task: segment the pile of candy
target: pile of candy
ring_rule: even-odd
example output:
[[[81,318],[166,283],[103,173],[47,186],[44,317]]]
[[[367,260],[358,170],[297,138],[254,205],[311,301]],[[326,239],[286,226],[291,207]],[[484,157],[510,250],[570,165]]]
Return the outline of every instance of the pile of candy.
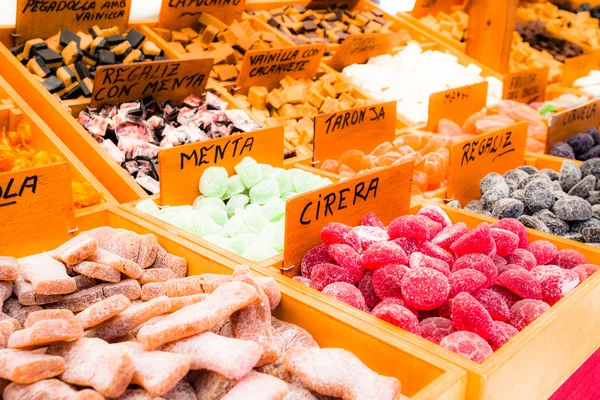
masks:
[[[549,67],[548,78],[548,83],[554,83],[561,79],[563,72],[563,64],[555,59],[548,51],[544,50],[539,51],[531,46],[529,42],[525,41],[518,32],[514,31],[511,52],[511,57],[509,63],[509,72],[515,72],[545,67]]]
[[[261,262],[283,252],[285,213],[286,200],[296,195],[320,188],[333,183],[327,178],[323,178],[300,169],[286,170],[258,163],[250,157],[246,157],[235,167],[236,175],[228,176],[227,170],[222,167],[209,167],[202,175],[199,185],[200,195],[192,206],[159,207],[151,200],[145,200],[135,206],[139,209],[250,260]]]
[[[573,82],[572,86],[586,93],[595,97],[600,97],[600,70],[591,70],[587,76],[579,78]]]
[[[530,107],[538,111],[540,115],[544,117],[548,117],[554,114],[564,111],[582,104],[590,100],[591,100],[591,96],[577,96],[573,94],[566,93],[554,99],[542,102],[536,102],[529,104]]]
[[[53,251],[17,259],[10,257],[0,257],[0,299],[4,302],[0,324],[0,389],[5,400],[39,399],[94,399],[113,398],[121,400],[160,398],[169,399],[249,399],[259,392],[269,399],[283,399],[287,394],[310,400],[322,395],[355,398],[397,399],[400,395],[400,383],[397,379],[378,375],[347,351],[333,348],[321,349],[308,332],[299,327],[272,317],[271,313],[281,301],[280,289],[272,277],[255,278],[246,267],[237,267],[232,276],[211,274],[186,277],[187,260],[166,252],[152,235],[141,235],[125,230],[102,227],[81,234]]]
[[[411,42],[401,51],[394,55],[387,54],[371,58],[367,64],[354,64],[344,68],[343,74],[364,91],[378,101],[397,101],[397,112],[414,123],[426,122],[428,116],[429,96],[434,93],[484,81],[488,81],[488,105],[495,104],[502,98],[502,82],[492,76],[484,79],[481,75],[482,69],[473,63],[466,66],[461,65],[456,57],[450,54],[437,51],[423,51],[419,45]]]
[[[566,138],[564,142],[559,142],[555,144],[550,154],[554,156],[571,159],[575,159],[583,161],[593,158],[600,157],[600,133],[596,127],[590,127],[585,132],[576,134]]]
[[[549,169],[538,170],[530,165],[506,172],[503,176],[496,173],[490,173],[480,181],[481,200],[472,200],[465,206],[465,210],[498,218],[516,218],[527,227],[600,247],[600,158],[591,158],[579,166],[571,161],[564,161],[559,172]]]
[[[9,132],[3,131],[0,143],[0,172],[16,171],[28,168],[42,166],[64,161],[60,156],[43,150],[37,150],[31,147],[32,134],[30,125],[25,122],[21,122],[18,126],[16,132]],[[102,203],[103,195],[99,192],[87,181],[72,180],[72,186],[74,207],[78,209]]]
[[[158,175],[158,151],[162,149],[231,135],[242,132],[247,132],[262,128],[243,111],[236,109],[228,110],[226,102],[208,91],[204,99],[191,95],[186,98],[179,107],[169,101],[159,104],[151,96],[141,100],[113,105],[108,104],[96,109],[89,109],[79,114],[78,121],[99,143],[112,159],[123,167],[148,193],[155,194],[159,192]]]
[[[466,40],[466,34],[469,22],[469,15],[462,10],[457,10],[449,14],[443,12],[439,12],[435,15],[429,14],[419,19],[420,22],[437,32],[441,33],[443,35],[458,41],[463,42]]]
[[[541,52],[548,52],[558,61],[563,62],[568,58],[579,56],[584,54],[583,50],[578,44],[556,37],[548,32],[544,23],[539,20],[535,20],[524,23],[518,21],[516,25],[516,31],[522,38],[522,40],[528,43],[535,49]]]
[[[562,2],[555,5],[559,8],[559,9],[574,13],[589,12],[590,16],[597,19],[600,18],[600,4],[593,7],[587,2],[582,3],[578,6],[573,5],[570,1],[567,1],[563,3]]]
[[[502,220],[492,226],[484,222],[470,231],[462,221],[454,224],[443,210],[436,206],[425,206],[417,214],[397,217],[386,228],[372,212],[364,217],[360,226],[352,227],[338,223],[326,224],[320,235],[323,244],[312,249],[304,256],[301,266],[302,276],[293,277],[297,281],[440,345],[479,363],[484,360],[576,287],[600,267],[589,264],[583,255],[572,249],[559,250],[549,241],[528,242],[525,226],[513,219]]]

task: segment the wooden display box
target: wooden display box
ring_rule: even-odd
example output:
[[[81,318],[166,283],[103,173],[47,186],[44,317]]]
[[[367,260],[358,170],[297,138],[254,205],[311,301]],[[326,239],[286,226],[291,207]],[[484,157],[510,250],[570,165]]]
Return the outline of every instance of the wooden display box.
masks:
[[[320,346],[343,348],[355,354],[372,369],[381,374],[395,377],[402,381],[402,394],[413,400],[463,400],[465,395],[466,374],[457,367],[432,355],[424,353],[418,348],[401,340],[390,333],[376,331],[373,327],[330,306],[307,296],[295,288],[288,286],[285,278],[275,273],[255,269],[254,274],[274,277],[279,284],[282,296],[281,303],[274,312],[274,316],[284,321],[299,325],[311,333]],[[105,207],[101,210],[83,215],[76,218],[78,233],[101,226],[126,229],[141,234],[154,234],[166,251],[184,258],[188,261],[188,275],[207,273],[231,274],[237,264],[209,250],[196,246],[165,230],[133,216],[115,206]],[[54,242],[45,246],[33,245],[29,253],[48,251],[69,239],[72,235],[66,232],[53,238]],[[9,254],[16,256],[25,256],[21,242],[16,240]]]
[[[32,138],[30,142],[31,146],[37,150],[44,150],[59,156],[70,165],[71,177],[79,181],[88,181],[93,187],[93,188],[104,196],[102,203],[105,204],[116,204],[116,200],[111,195],[85,166],[50,129],[48,126],[16,92],[8,83],[4,78],[0,76],[0,100],[10,100],[10,102],[0,106],[0,129],[6,132],[11,131],[16,131],[18,124],[22,121],[29,123],[31,127]],[[102,204],[81,209],[76,209],[76,213],[92,211],[102,206]]]

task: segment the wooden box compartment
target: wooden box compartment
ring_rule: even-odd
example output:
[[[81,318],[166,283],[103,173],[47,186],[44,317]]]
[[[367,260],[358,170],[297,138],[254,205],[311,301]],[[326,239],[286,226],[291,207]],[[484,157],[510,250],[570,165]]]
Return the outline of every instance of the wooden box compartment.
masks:
[[[402,340],[420,347],[425,351],[438,356],[453,363],[467,371],[468,378],[466,399],[471,400],[513,400],[518,399],[537,400],[547,399],[600,345],[600,336],[596,335],[600,327],[600,320],[596,317],[600,310],[600,272],[589,278],[572,292],[552,307],[498,350],[483,363],[479,364],[404,330],[290,279],[287,283],[310,297],[330,304],[361,320],[375,328],[393,335]],[[600,264],[600,249],[595,248],[528,229],[529,240],[549,240],[560,249],[573,248],[585,255],[590,263]],[[485,221],[493,224],[496,220],[441,205],[453,222],[463,221],[470,229]],[[419,210],[420,206],[410,207],[413,214]]]
[[[353,353],[378,373],[398,378],[402,383],[402,393],[412,400],[463,400],[465,394],[466,374],[457,367],[432,355],[423,352],[416,347],[386,332],[379,332],[372,327],[328,305],[324,304],[285,284],[284,276],[255,269],[254,274],[273,276],[279,284],[282,296],[281,303],[274,312],[274,316],[285,321],[299,325],[309,331],[321,346],[343,348]],[[211,251],[192,244],[174,234],[131,215],[112,205],[96,212],[79,216],[76,220],[79,233],[102,225],[130,230],[142,234],[154,234],[162,246],[169,252],[188,259],[188,275],[207,273],[231,274],[237,264]],[[23,256],[37,252],[48,251],[73,236],[65,231],[65,235],[54,237],[54,243],[50,243],[45,247],[33,244],[27,251],[19,240],[14,241],[14,250],[9,253],[15,256]]]
[[[17,127],[21,121],[28,123],[31,127],[32,136],[29,143],[35,150],[44,150],[60,156],[65,161],[69,164],[71,171],[71,178],[80,182],[88,181],[93,187],[93,188],[104,196],[101,204],[74,210],[78,213],[95,210],[105,204],[116,204],[116,200],[111,195],[85,166],[50,129],[48,126],[18,94],[8,83],[3,77],[0,77],[0,100],[11,100],[0,106],[0,129],[6,132],[11,131],[16,131]]]
[[[466,42],[461,42],[451,37],[445,35],[431,28],[423,23],[417,18],[411,15],[410,12],[399,12],[395,15],[398,19],[403,21],[408,24],[424,31],[435,38],[437,42],[442,43],[446,46],[456,49],[458,51],[465,53],[466,49]],[[456,6],[459,8],[461,6]]]

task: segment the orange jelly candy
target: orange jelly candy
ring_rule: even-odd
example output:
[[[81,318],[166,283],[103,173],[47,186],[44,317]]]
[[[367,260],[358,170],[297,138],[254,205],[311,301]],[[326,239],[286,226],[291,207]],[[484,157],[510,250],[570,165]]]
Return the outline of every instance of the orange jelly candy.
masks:
[[[364,159],[365,155],[362,151],[353,149],[346,152],[341,156],[339,162],[344,165],[356,172],[361,170],[365,167],[364,163]],[[340,171],[341,173],[341,168]]]

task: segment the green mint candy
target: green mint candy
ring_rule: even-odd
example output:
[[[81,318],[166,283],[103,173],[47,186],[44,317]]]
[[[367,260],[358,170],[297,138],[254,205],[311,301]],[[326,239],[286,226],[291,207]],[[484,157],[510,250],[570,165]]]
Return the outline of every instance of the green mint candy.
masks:
[[[235,213],[237,209],[243,209],[250,201],[249,197],[243,194],[239,194],[234,196],[229,199],[226,206],[227,208],[227,215],[231,218]]]
[[[278,183],[273,179],[265,179],[252,187],[249,193],[250,201],[254,204],[265,204],[270,200],[274,198],[279,198],[280,195]]]
[[[221,198],[226,193],[227,187],[228,175],[226,169],[222,167],[210,167],[205,170],[201,177],[199,187],[200,191],[204,196],[208,197]]]
[[[255,160],[250,157],[245,157],[239,164],[235,166],[235,171],[240,177],[244,186],[248,189],[259,183],[263,178],[262,174],[262,170]]]

